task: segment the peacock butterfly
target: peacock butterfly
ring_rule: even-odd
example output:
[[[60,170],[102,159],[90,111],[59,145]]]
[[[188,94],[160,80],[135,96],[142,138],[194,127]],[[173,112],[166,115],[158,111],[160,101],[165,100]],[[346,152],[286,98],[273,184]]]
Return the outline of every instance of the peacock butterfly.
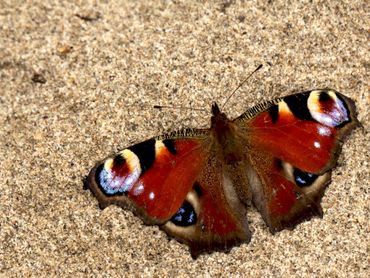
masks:
[[[331,171],[335,164],[339,155],[343,138],[358,124],[355,105],[351,99],[331,89],[320,89],[294,94],[256,105],[234,120],[229,120],[225,114],[221,112],[217,104],[212,105],[211,127],[207,129],[185,129],[153,138],[129,147],[120,152],[97,163],[85,180],[85,188],[90,189],[97,198],[101,209],[113,204],[132,211],[148,225],[157,225],[169,235],[190,246],[191,255],[195,258],[201,253],[218,250],[226,251],[239,244],[250,241],[251,233],[248,227],[247,208],[251,203],[257,208],[272,233],[286,228],[291,229],[299,223],[314,216],[322,217],[321,199],[331,178]]]

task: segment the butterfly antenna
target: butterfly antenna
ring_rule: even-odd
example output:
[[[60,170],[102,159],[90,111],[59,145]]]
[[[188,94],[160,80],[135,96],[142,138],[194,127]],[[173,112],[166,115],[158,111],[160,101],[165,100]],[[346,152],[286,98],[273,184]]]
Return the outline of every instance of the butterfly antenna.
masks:
[[[250,77],[256,72],[261,69],[263,65],[261,63],[257,68],[244,79],[236,88],[228,97],[224,103],[221,107],[221,109],[224,108],[224,107],[226,104],[233,96],[236,92]]]
[[[174,106],[158,105],[154,105],[153,108],[158,109],[179,109],[190,110],[197,111],[208,112],[208,110],[201,108],[186,107],[178,106]]]

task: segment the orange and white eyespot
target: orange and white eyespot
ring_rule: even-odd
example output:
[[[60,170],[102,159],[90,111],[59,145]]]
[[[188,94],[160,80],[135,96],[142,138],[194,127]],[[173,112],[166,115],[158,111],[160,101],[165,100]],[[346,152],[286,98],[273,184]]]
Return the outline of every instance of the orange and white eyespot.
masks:
[[[101,169],[97,174],[99,184],[106,194],[111,195],[118,193],[124,193],[128,192],[137,181],[139,179],[141,172],[140,160],[135,153],[128,149],[125,149],[119,154],[125,162],[119,165],[115,165],[115,159],[110,158],[105,161],[104,165]]]
[[[313,119],[322,124],[331,127],[335,127],[349,120],[349,114],[342,100],[338,97],[334,91],[322,91],[318,90],[311,92],[307,102],[307,106]],[[323,94],[326,97],[323,100]]]

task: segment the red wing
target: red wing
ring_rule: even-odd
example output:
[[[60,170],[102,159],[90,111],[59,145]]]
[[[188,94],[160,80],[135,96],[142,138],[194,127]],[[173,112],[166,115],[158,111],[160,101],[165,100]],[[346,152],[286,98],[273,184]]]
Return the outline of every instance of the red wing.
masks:
[[[212,150],[213,145],[208,134],[199,134],[195,130],[173,134],[177,138],[171,139],[171,135],[162,138],[152,139],[128,148],[114,156],[106,159],[94,167],[87,178],[86,185],[98,199],[100,206],[104,208],[112,203],[131,210],[140,216],[146,224],[157,224],[170,235],[190,246],[191,252],[194,258],[202,252],[217,250],[226,250],[238,243],[250,239],[250,234],[247,224],[244,207],[235,198],[230,198],[224,189],[224,182],[228,180],[223,174],[221,161]]]
[[[193,189],[187,196],[182,207],[173,218],[162,227],[167,233],[175,237],[180,241],[189,245],[194,258],[203,252],[208,252],[217,250],[226,251],[243,242],[249,242],[251,237],[247,221],[246,208],[240,201],[234,188],[233,177],[229,176],[227,169],[222,160],[214,152],[210,158],[194,184]]]
[[[252,191],[254,204],[260,212],[267,225],[269,226],[271,232],[275,232],[287,228],[291,228],[303,221],[315,216],[322,217],[322,211],[320,203],[322,197],[326,186],[330,181],[331,174],[330,170],[321,175],[317,175],[301,171],[290,164],[282,161],[273,156],[269,153],[264,153],[262,149],[258,154],[254,153],[255,155],[251,160],[252,168],[248,169],[250,185]]]
[[[348,98],[332,90],[318,90],[289,96],[269,103],[268,109],[257,114],[255,113],[259,108],[249,111],[235,122],[246,131],[247,155],[252,167],[249,171],[250,181],[253,194],[254,202],[272,231],[280,230],[286,227],[291,227],[309,217],[322,214],[320,203],[325,187],[330,181],[330,169],[335,165],[343,137],[358,123],[353,102]],[[251,118],[246,120],[246,115]]]
[[[151,139],[130,147],[111,157],[97,164],[91,171],[87,179],[87,185],[97,198],[102,209],[112,203],[129,209],[143,217],[144,223],[164,223],[174,215],[182,204],[187,194],[192,188],[193,184],[203,167],[209,155],[209,149],[205,143],[207,138],[205,134],[198,135],[191,138],[161,139]]]

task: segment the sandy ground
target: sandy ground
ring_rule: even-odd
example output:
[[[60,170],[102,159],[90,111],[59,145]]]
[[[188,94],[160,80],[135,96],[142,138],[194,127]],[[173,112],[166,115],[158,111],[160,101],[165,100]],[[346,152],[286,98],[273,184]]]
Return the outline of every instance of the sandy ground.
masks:
[[[0,175],[2,179],[0,194],[0,276],[137,276],[218,276],[230,274],[251,277],[369,277],[369,231],[369,119],[369,4],[364,1],[290,1],[219,1],[207,4],[191,1],[116,1],[109,3],[82,3],[43,1],[0,1]],[[324,217],[300,224],[295,230],[271,235],[258,214],[251,210],[249,221],[253,234],[252,242],[233,249],[229,254],[219,253],[203,255],[194,261],[190,256],[187,247],[167,238],[157,227],[148,227],[130,213],[116,207],[100,210],[94,197],[82,188],[82,179],[96,162],[110,153],[133,143],[170,130],[186,127],[208,127],[211,102],[222,103],[227,95],[261,62],[264,68],[249,80],[224,109],[230,117],[235,117],[257,102],[312,88],[333,87],[355,100],[364,129],[356,129],[346,142],[333,175],[333,180],[323,199]],[[150,107],[155,104],[206,108],[208,112],[185,110],[155,110]]]

